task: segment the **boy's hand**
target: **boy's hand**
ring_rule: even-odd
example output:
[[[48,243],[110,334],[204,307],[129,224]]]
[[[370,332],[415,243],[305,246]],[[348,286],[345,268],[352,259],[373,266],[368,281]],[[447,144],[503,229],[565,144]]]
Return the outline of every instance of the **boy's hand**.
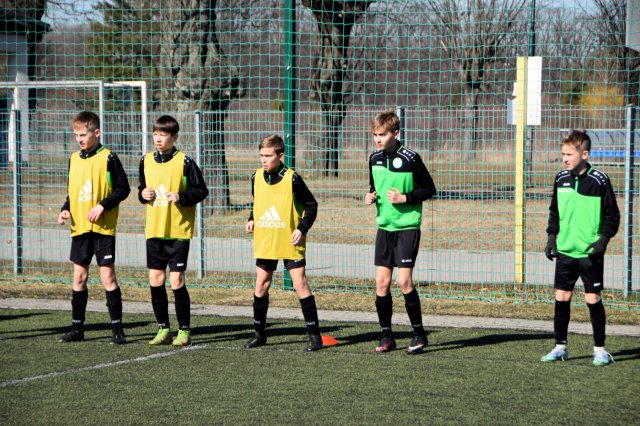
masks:
[[[301,231],[297,229],[292,233],[291,239],[291,243],[295,246],[299,245],[303,237],[303,235]]]
[[[401,194],[397,188],[391,187],[392,188],[388,191],[386,195],[388,200],[393,204],[405,203],[406,201],[406,195]]]
[[[254,221],[252,220],[250,221],[248,221],[245,226],[245,231],[248,233],[253,233],[254,229]]]
[[[601,236],[598,240],[590,244],[586,247],[585,252],[587,252],[592,249],[594,250],[589,254],[589,257],[592,261],[597,260],[605,254],[607,246],[609,240],[605,237]]]
[[[100,204],[98,204],[90,210],[87,217],[89,221],[89,222],[94,223],[99,219],[104,210],[104,207]]]
[[[377,193],[375,190],[374,192],[368,193],[365,196],[365,204],[369,205],[374,203],[376,201],[377,197]]]
[[[151,187],[147,187],[143,189],[141,193],[142,198],[146,200],[147,201],[152,201],[155,197],[155,192]]]
[[[169,202],[178,203],[179,203],[180,199],[179,193],[171,192],[167,192],[166,195],[166,197]]]
[[[552,234],[548,234],[548,240],[547,244],[545,248],[545,255],[548,259],[552,261],[558,256],[557,252],[556,239],[556,235]]]
[[[60,225],[62,225],[66,224],[67,220],[70,219],[70,212],[67,210],[62,210],[59,214],[59,215],[57,220]]]

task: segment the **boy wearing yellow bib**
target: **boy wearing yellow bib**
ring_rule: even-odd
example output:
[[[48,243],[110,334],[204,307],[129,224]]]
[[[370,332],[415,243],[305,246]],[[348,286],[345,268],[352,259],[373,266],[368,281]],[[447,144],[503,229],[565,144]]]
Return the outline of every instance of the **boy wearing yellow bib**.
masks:
[[[72,121],[73,132],[81,151],[73,153],[69,162],[68,195],[58,217],[58,224],[63,225],[70,221],[71,234],[72,240],[70,258],[74,265],[72,299],[72,329],[61,338],[60,342],[75,342],[84,340],[84,325],[88,294],[87,282],[90,262],[94,254],[100,270],[100,277],[105,289],[106,301],[111,320],[112,330],[111,343],[123,345],[126,341],[122,323],[122,309],[121,292],[117,282],[115,270],[115,235],[118,216],[119,204],[127,198],[130,192],[128,179],[121,163],[116,154],[102,146],[99,141],[100,133],[100,119],[94,112],[85,111],[76,115]]]
[[[317,309],[314,296],[309,288],[305,273],[305,236],[315,221],[317,214],[317,202],[299,175],[284,165],[284,142],[280,136],[272,135],[264,139],[259,146],[260,161],[262,166],[252,177],[252,193],[254,200],[249,219],[245,227],[246,233],[254,233],[254,257],[256,257],[256,282],[253,306],[255,335],[244,344],[245,348],[255,348],[266,344],[266,320],[269,301],[268,293],[272,280],[273,272],[277,269],[278,260],[282,259],[291,276],[294,288],[299,298],[308,334],[307,353],[322,349],[322,341],[319,329]]]
[[[153,128],[153,138],[156,151],[142,157],[139,167],[140,183],[138,187],[138,197],[140,202],[146,206],[146,226],[145,230],[147,259],[152,305],[159,328],[156,337],[148,343],[152,345],[171,344],[175,346],[186,346],[191,343],[190,320],[190,298],[185,283],[185,273],[195,217],[195,206],[207,197],[208,189],[198,166],[191,158],[173,147],[178,138],[179,124],[173,117],[166,115],[157,119]],[[169,280],[174,295],[175,310],[179,328],[177,336],[172,340],[169,321],[167,292],[165,287],[167,265],[169,269]]]

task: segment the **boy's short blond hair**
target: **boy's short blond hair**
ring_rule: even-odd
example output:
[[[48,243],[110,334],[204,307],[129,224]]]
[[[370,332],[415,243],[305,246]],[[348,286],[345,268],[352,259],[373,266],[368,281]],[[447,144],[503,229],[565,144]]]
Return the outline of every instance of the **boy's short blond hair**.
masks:
[[[263,148],[274,148],[276,154],[280,154],[284,153],[284,142],[282,138],[278,135],[273,134],[265,137],[259,145],[259,150]]]
[[[580,130],[572,130],[567,136],[563,138],[561,145],[569,145],[573,146],[576,150],[580,152],[587,151],[591,151],[591,140],[586,131]]]
[[[372,131],[375,131],[383,129],[386,131],[394,132],[400,130],[400,120],[395,111],[391,110],[383,112],[377,114],[371,124]]]
[[[90,111],[84,111],[79,113],[72,119],[71,123],[72,127],[81,126],[85,126],[88,130],[92,131],[96,130],[100,128],[100,119],[98,115]]]

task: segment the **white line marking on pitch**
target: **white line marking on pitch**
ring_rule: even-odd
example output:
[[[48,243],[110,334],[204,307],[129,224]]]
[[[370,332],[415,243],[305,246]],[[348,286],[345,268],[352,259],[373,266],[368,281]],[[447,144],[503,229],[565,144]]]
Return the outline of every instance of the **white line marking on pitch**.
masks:
[[[137,358],[99,364],[91,366],[51,373],[19,379],[0,382],[0,388],[3,388],[11,386],[49,378],[57,377],[65,375],[113,367],[138,362],[145,362],[151,360],[162,358],[182,353],[185,351],[204,349],[208,347],[205,345],[197,345],[179,350],[163,352]]]

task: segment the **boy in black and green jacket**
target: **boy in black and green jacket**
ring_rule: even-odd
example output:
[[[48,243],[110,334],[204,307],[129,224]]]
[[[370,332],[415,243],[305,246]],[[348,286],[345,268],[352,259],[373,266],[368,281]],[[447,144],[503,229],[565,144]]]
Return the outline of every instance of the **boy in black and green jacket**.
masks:
[[[378,114],[373,121],[372,130],[377,149],[369,158],[370,186],[369,192],[365,195],[365,204],[376,204],[378,229],[375,248],[376,282],[376,306],[382,333],[376,352],[387,352],[397,347],[392,333],[391,322],[393,305],[390,290],[391,281],[394,267],[398,268],[397,282],[405,300],[405,305],[413,330],[413,338],[406,352],[413,354],[422,352],[427,344],[427,338],[422,322],[420,300],[412,279],[412,274],[419,247],[422,212],[422,202],[434,196],[436,191],[433,181],[420,156],[415,152],[405,147],[397,140],[400,124],[398,116],[392,110]]]
[[[620,214],[613,189],[608,176],[592,167],[588,160],[591,147],[591,140],[585,132],[573,130],[562,142],[561,153],[564,169],[555,176],[547,230],[548,240],[545,250],[546,257],[550,260],[557,258],[554,282],[555,294],[554,332],[556,345],[552,351],[542,357],[541,362],[551,362],[568,359],[567,338],[572,293],[577,279],[581,278],[584,285],[585,300],[589,309],[593,329],[594,345],[593,365],[602,366],[611,363],[612,357],[605,349],[605,312],[600,294],[603,288],[604,256],[609,241],[617,232],[620,222]]]

